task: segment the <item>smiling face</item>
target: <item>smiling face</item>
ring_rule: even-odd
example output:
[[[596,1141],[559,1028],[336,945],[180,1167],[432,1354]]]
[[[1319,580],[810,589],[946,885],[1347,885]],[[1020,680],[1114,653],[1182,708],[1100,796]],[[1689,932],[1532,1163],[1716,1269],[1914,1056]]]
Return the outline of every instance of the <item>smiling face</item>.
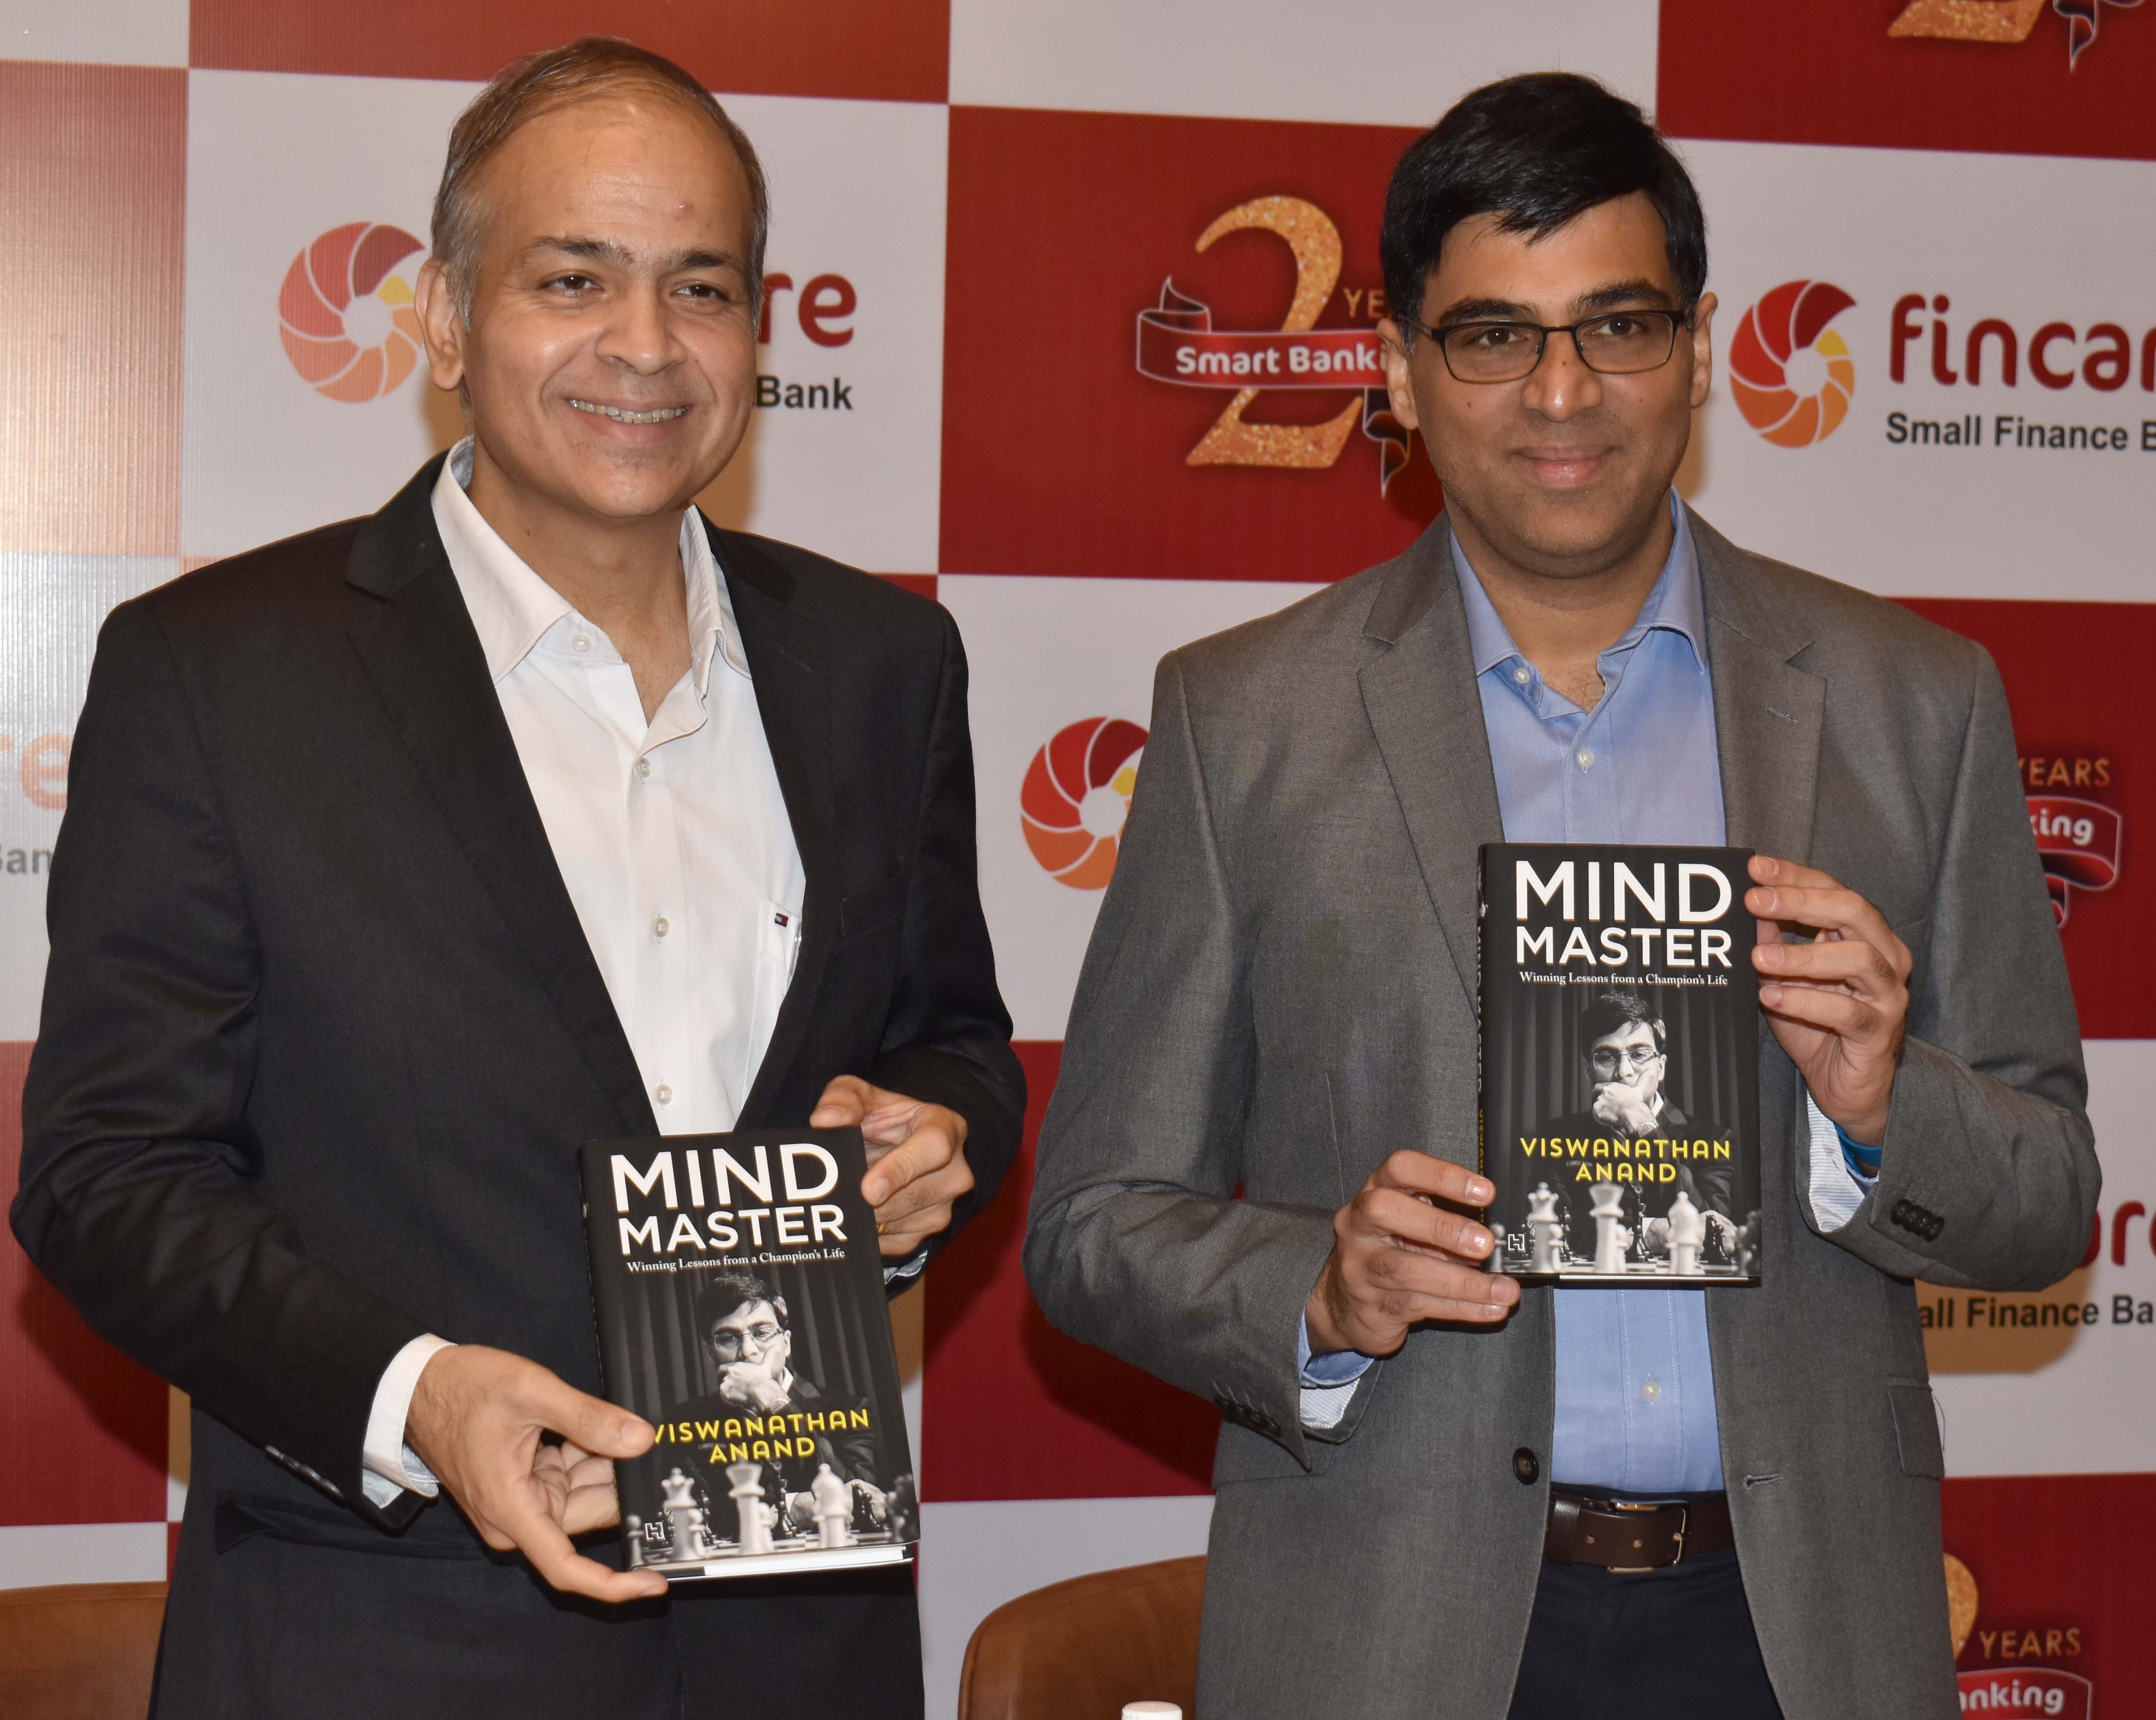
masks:
[[[1437,341],[1419,336],[1410,351],[1386,325],[1389,378],[1395,413],[1422,433],[1450,507],[1467,518],[1481,538],[1517,567],[1555,576],[1596,574],[1632,552],[1649,535],[1688,442],[1691,412],[1705,399],[1710,378],[1712,295],[1703,295],[1666,362],[1648,371],[1612,376],[1588,369],[1569,337],[1549,336],[1539,365],[1526,377],[1506,383],[1461,383],[1450,373]],[[1427,283],[1420,321],[1436,329],[1464,321],[1515,320],[1555,327],[1627,308],[1683,311],[1660,218],[1644,193],[1602,202],[1544,237],[1502,231],[1497,214],[1472,216],[1450,230]]]
[[[657,90],[632,89],[578,102],[526,122],[482,167],[475,189],[485,216],[466,326],[439,260],[429,262],[420,297],[432,374],[439,387],[465,389],[480,460],[533,518],[567,511],[595,521],[633,522],[678,514],[719,472],[740,444],[754,404],[756,326],[748,266],[752,205],[747,177],[731,146],[707,119]]]

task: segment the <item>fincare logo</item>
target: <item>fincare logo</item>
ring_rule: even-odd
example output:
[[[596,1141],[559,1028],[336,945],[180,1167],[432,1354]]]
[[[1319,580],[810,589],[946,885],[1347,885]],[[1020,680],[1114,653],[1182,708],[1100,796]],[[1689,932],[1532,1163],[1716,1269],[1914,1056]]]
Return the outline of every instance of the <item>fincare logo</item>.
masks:
[[[1075,889],[1103,889],[1111,876],[1147,731],[1128,721],[1095,716],[1065,727],[1036,752],[1024,778],[1019,798],[1024,839],[1037,861],[1056,881]]]
[[[2046,8],[2046,0],[1911,0],[1887,26],[1890,39],[1924,38],[2005,46],[2026,43]],[[2139,6],[2143,0],[2049,0],[2050,9],[2066,23],[2069,70],[2077,68],[2082,53],[2097,39],[2107,7],[2128,10]]]
[[[2094,1687],[2087,1676],[2052,1666],[2025,1664],[2026,1661],[2073,1658],[2083,1652],[2082,1632],[2078,1626],[1979,1630],[1980,1596],[1975,1577],[1964,1562],[1950,1553],[1944,1556],[1953,1650],[1957,1662],[1973,1635],[1983,1656],[2016,1662],[1958,1672],[1959,1706],[1964,1714],[1982,1714],[1992,1720],[2090,1720]]]
[[[1220,414],[1185,456],[1188,464],[1323,470],[1333,467],[1358,427],[1378,449],[1380,494],[1407,463],[1413,435],[1391,413],[1378,339],[1369,329],[1315,327],[1342,272],[1343,247],[1337,226],[1324,211],[1305,199],[1274,194],[1250,200],[1220,214],[1199,235],[1194,249],[1201,254],[1227,234],[1255,229],[1273,232],[1289,247],[1295,263],[1296,285],[1278,330],[1215,331],[1209,306],[1177,290],[1171,275],[1163,284],[1158,304],[1140,311],[1137,320],[1137,369],[1155,381],[1231,393]],[[1315,424],[1273,424],[1246,422],[1245,413],[1261,393],[1277,390],[1349,393],[1353,397],[1330,418]]]
[[[405,267],[425,251],[424,244],[408,233],[385,223],[359,222],[339,226],[323,234],[295,257],[285,276],[279,296],[280,335],[295,371],[321,395],[349,404],[373,401],[395,390],[416,367],[421,349],[420,331],[413,305],[416,270]]]
[[[1831,326],[1835,317],[1856,302],[1847,292],[1825,281],[1796,280],[1783,283],[1763,295],[1747,311],[1729,352],[1731,391],[1743,417],[1766,440],[1787,448],[1808,445],[1830,436],[1845,417],[1856,384],[1856,371],[1846,341]]]
[[[2053,315],[2012,318],[1988,305],[1966,315],[1948,292],[1907,291],[1885,300],[1885,379],[1892,399],[1909,403],[1933,389],[1954,391],[1940,416],[1920,415],[1897,405],[1884,416],[1884,440],[1898,448],[2046,449],[2105,454],[2156,452],[2156,416],[2132,420],[2129,400],[2156,392],[2156,328],[2116,315],[2081,322]],[[1768,442],[1796,448],[1824,440],[1846,418],[1856,386],[1856,365],[1837,321],[1858,301],[1828,281],[1799,279],[1774,286],[1746,311],[1728,352],[1730,391],[1746,420]],[[2110,422],[2089,422],[2088,413],[2107,407]],[[2068,396],[2055,411],[2046,397]]]
[[[2063,928],[2069,917],[2074,892],[2110,890],[2118,879],[2123,845],[2123,817],[2115,809],[2082,793],[2053,792],[2109,788],[2114,778],[2109,756],[2027,756],[2020,758],[2028,813],[2058,924]]]

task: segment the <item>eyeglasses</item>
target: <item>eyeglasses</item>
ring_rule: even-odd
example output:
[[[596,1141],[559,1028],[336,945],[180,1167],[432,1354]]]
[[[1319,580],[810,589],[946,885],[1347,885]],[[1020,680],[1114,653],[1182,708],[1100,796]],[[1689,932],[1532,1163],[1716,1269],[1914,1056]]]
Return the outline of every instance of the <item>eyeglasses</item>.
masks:
[[[759,1354],[767,1352],[782,1334],[784,1328],[767,1321],[750,1327],[744,1331],[735,1328],[716,1329],[711,1335],[711,1342],[715,1351],[721,1357],[734,1357],[742,1353],[745,1341],[752,1343]]]
[[[1630,310],[1608,313],[1568,326],[1553,326],[1511,321],[1473,321],[1434,328],[1408,319],[1411,326],[1436,341],[1449,372],[1457,381],[1479,384],[1500,383],[1525,378],[1540,365],[1550,336],[1569,335],[1583,364],[1600,374],[1631,374],[1653,370],[1667,362],[1673,352],[1677,327],[1689,316],[1667,311]]]
[[[1663,1055],[1662,1052],[1653,1045],[1635,1045],[1620,1048],[1601,1047],[1589,1052],[1589,1061],[1597,1072],[1608,1073],[1614,1072],[1620,1062],[1634,1071],[1644,1071]]]

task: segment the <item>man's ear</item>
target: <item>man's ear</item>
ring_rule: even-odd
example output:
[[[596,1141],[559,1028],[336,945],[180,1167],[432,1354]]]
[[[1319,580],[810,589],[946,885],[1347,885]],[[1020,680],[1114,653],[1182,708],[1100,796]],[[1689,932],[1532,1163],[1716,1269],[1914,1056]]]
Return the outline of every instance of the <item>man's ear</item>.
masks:
[[[1690,326],[1690,337],[1692,344],[1693,366],[1690,392],[1690,403],[1695,409],[1704,403],[1711,389],[1712,372],[1712,319],[1719,301],[1712,292],[1704,293],[1694,307]]]
[[[1412,387],[1410,365],[1404,332],[1398,323],[1389,317],[1380,320],[1376,327],[1387,379],[1387,388],[1394,416],[1406,429],[1415,431],[1421,428]]]
[[[465,343],[469,336],[457,302],[457,295],[441,259],[430,256],[420,270],[413,306],[419,323],[432,382],[444,393],[458,389],[465,378]]]

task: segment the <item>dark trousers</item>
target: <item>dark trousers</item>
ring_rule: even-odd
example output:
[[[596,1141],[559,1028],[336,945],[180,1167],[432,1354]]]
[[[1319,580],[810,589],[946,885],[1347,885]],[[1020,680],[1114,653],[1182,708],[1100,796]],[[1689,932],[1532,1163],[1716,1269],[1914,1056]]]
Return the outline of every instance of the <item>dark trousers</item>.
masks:
[[[153,1712],[158,1720],[923,1720],[921,1650],[911,1568],[890,1567],[790,1578],[685,1583],[662,1601],[615,1609],[553,1594],[516,1559],[413,1553],[327,1502],[301,1515],[284,1501],[218,1512],[206,1488],[192,1493],[163,1633]],[[585,1543],[595,1557],[610,1558],[604,1535]]]
[[[1712,1716],[1716,1720],[1780,1720],[1781,1714],[1763,1665],[1733,1551],[1640,1574],[1619,1574],[1590,1566],[1543,1563],[1510,1712],[1510,1720],[1666,1720],[1678,1715]]]

